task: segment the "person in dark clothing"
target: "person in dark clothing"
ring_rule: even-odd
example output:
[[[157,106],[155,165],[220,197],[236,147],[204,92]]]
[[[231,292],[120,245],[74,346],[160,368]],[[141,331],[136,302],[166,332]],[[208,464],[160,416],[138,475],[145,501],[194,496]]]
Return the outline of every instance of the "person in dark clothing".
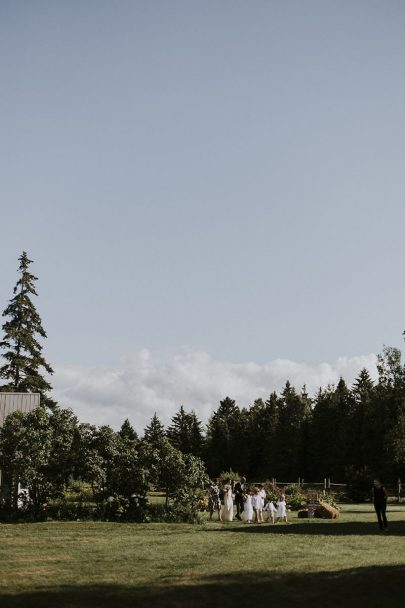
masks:
[[[237,510],[236,519],[241,520],[241,514],[244,510],[244,502],[243,500],[244,490],[246,482],[246,478],[242,477],[241,476],[240,481],[236,482],[233,489],[235,496],[235,502]]]
[[[379,526],[380,530],[384,530],[387,531],[388,527],[386,515],[387,496],[387,492],[380,479],[376,478],[373,483],[373,498],[374,506],[377,516]]]

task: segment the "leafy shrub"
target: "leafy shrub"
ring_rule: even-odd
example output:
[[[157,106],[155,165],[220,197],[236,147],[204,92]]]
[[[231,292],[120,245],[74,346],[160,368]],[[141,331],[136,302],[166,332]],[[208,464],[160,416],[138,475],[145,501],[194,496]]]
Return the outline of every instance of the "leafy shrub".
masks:
[[[155,504],[149,505],[148,512],[149,516],[148,520],[153,522],[176,523],[202,523],[203,519],[201,513],[195,511],[191,505],[176,504],[172,503],[167,506],[160,504]]]
[[[27,492],[24,491],[18,494],[18,504],[17,508],[10,505],[9,501],[2,499],[0,501],[0,521],[9,522],[19,522],[23,523],[39,521],[45,521],[47,517],[47,504],[35,504],[30,498]]]
[[[202,514],[206,509],[206,505],[203,490],[197,488],[193,489],[178,488],[172,495],[168,504],[156,503],[148,504],[148,521],[172,523],[201,523],[203,520]]]
[[[335,498],[334,494],[323,491],[319,496],[319,500],[320,502],[324,502],[335,508],[339,510],[339,508],[336,502],[336,498]]]
[[[266,501],[271,501],[275,503],[279,500],[281,492],[281,490],[275,489],[271,486],[265,486],[266,494]]]
[[[164,503],[153,503],[148,505],[148,517],[147,521],[157,522],[158,523],[164,523],[170,521],[170,517],[167,515],[170,510],[170,504],[167,509]]]
[[[347,490],[345,489],[341,489],[334,492],[335,501],[338,503],[344,503],[348,502],[352,500]]]
[[[300,486],[297,484],[291,484],[284,487],[284,491],[283,492],[286,496],[286,501],[289,507],[293,510],[299,510],[307,504],[307,499],[306,495],[302,493]]]
[[[145,522],[149,520],[148,515],[148,506],[147,501],[143,496],[139,496],[134,494],[128,498],[121,495],[116,495],[110,496],[98,503],[95,513],[95,517],[105,521]]]
[[[63,498],[67,501],[78,502],[93,502],[94,498],[93,491],[90,485],[80,480],[76,480],[71,478],[63,494]]]
[[[201,523],[201,491],[197,489],[187,488],[179,488],[173,496],[172,511],[176,521],[180,521],[186,523]]]
[[[61,499],[56,499],[49,502],[45,509],[46,517],[55,520],[91,520],[94,518],[96,507],[93,502],[77,502]]]
[[[234,472],[231,468],[229,471],[225,471],[220,474],[218,478],[220,487],[222,489],[224,485],[228,482],[229,479],[234,482],[238,481],[240,480],[240,476],[238,472]]]

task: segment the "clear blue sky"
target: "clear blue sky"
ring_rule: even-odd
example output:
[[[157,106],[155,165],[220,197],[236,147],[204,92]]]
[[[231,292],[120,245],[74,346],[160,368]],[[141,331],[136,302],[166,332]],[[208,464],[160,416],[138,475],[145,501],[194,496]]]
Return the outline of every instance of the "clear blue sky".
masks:
[[[4,310],[16,279],[17,257],[24,248],[35,262],[31,270],[39,276],[37,306],[48,334],[45,355],[52,365],[111,365],[122,356],[146,349],[170,354],[183,347],[203,350],[219,360],[264,362],[279,358],[313,363],[381,351],[383,343],[400,346],[405,325],[404,243],[405,141],[405,3],[399,0],[213,1],[208,0],[112,1],[0,1],[0,200],[1,208],[0,307]]]

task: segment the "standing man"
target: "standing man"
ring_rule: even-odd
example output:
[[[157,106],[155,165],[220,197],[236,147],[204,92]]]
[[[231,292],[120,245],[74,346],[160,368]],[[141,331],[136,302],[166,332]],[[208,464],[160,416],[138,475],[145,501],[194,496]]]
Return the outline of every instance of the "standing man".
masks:
[[[241,520],[241,514],[244,510],[244,503],[243,498],[246,481],[246,477],[241,477],[240,480],[236,482],[234,486],[235,502],[237,510],[236,519]]]
[[[380,479],[376,478],[373,483],[373,497],[374,507],[376,512],[380,530],[385,530],[386,532],[388,528],[386,514],[387,496],[387,492]]]

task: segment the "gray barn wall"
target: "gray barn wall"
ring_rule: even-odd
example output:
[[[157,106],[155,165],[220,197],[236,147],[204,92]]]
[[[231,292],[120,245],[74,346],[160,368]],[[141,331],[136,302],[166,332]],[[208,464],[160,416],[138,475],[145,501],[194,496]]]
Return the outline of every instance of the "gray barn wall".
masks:
[[[2,427],[5,419],[8,415],[16,411],[27,413],[31,411],[40,405],[40,394],[36,393],[0,393],[0,428]],[[2,478],[2,472],[0,468],[0,496],[4,493],[5,489]]]
[[[40,394],[36,393],[0,393],[0,426],[1,428],[7,415],[15,411],[19,411],[27,413],[31,411],[40,405]]]

